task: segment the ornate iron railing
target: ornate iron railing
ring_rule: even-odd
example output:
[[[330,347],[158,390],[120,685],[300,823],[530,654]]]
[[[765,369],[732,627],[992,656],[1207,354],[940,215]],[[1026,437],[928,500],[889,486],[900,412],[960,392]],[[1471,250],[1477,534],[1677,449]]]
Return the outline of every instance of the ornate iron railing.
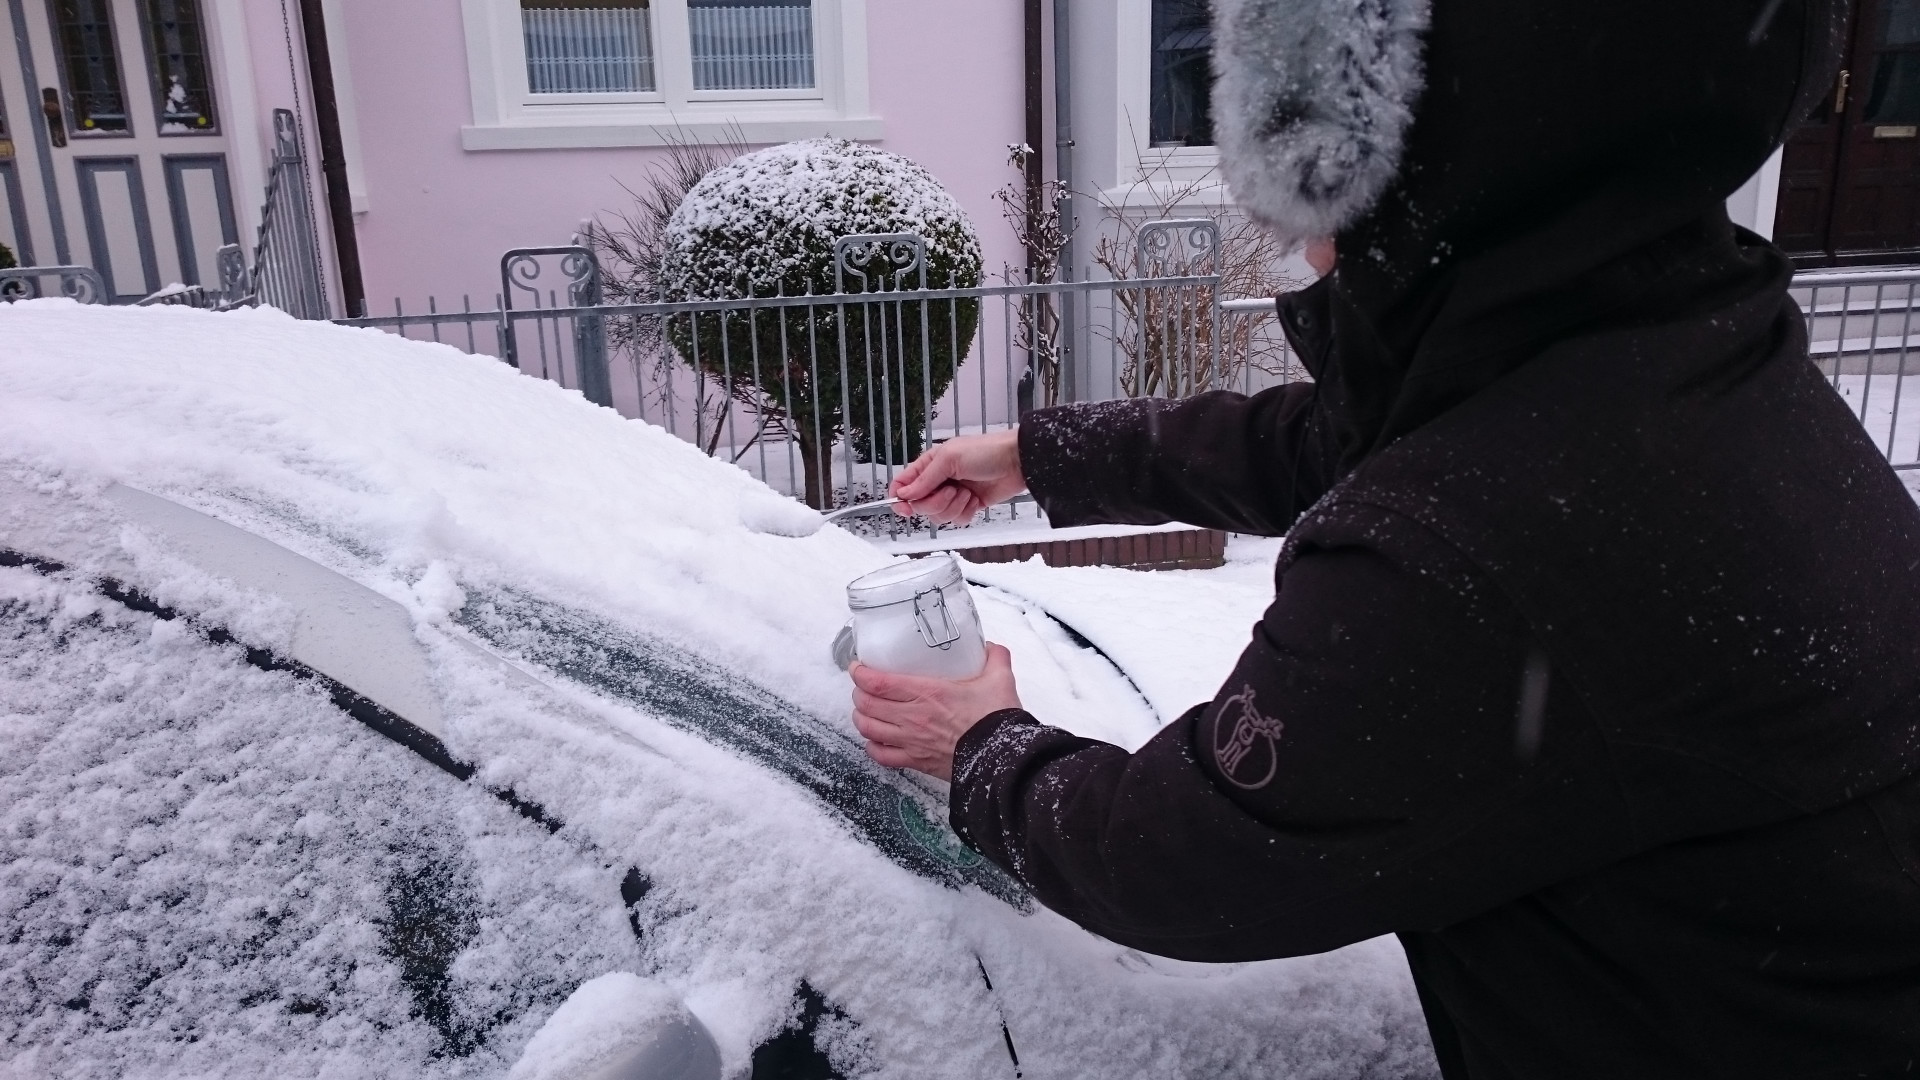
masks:
[[[1150,231],[1134,278],[1030,284],[981,284],[938,278],[921,237],[905,234],[845,237],[835,246],[835,292],[613,305],[600,303],[599,269],[589,250],[578,246],[514,249],[503,256],[496,308],[476,311],[466,296],[454,312],[430,298],[426,310],[344,320],[491,355],[662,427],[792,493],[820,504],[859,498],[878,490],[926,442],[1015,423],[1022,407],[1020,389],[1033,355],[1024,321],[1035,308],[1075,302],[1083,313],[1076,348],[1057,341],[1048,355],[1072,357],[1077,400],[1192,393],[1215,388],[1254,390],[1295,376],[1294,368],[1261,369],[1233,350],[1236,331],[1272,323],[1271,315],[1241,314],[1224,321],[1217,311],[1219,278],[1204,250],[1218,238],[1208,223],[1178,222]],[[1142,363],[1160,374],[1142,379]]]
[[[250,269],[236,251],[221,250],[219,266],[223,284],[222,305],[267,304],[302,319],[326,319],[329,314],[314,214],[301,134],[291,110],[275,109],[273,115],[275,143],[264,203]]]
[[[63,297],[84,304],[107,303],[110,297],[100,273],[89,267],[74,265],[53,266],[35,266],[0,269],[0,302],[47,297]],[[48,279],[52,279],[52,291],[47,290]]]

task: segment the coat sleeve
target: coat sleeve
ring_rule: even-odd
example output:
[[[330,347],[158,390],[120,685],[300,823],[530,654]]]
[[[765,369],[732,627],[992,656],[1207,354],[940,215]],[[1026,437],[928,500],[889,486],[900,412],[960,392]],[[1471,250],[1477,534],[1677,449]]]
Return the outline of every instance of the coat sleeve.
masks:
[[[1242,961],[1323,951],[1387,932],[1437,929],[1629,853],[1634,841],[1598,733],[1573,688],[1552,684],[1550,663],[1530,644],[1525,625],[1467,561],[1405,520],[1370,511],[1346,522],[1348,540],[1303,546],[1282,576],[1279,592],[1216,700],[1187,712],[1134,754],[1046,726],[1019,710],[994,714],[966,734],[957,751],[950,815],[958,835],[1027,885],[1043,904],[1105,937],[1149,952],[1196,961]],[[1546,672],[1546,698],[1521,692]]]
[[[1029,413],[1018,428],[1021,458],[1029,488],[1055,527],[1103,523],[1156,524],[1174,521],[1255,534],[1279,535],[1332,485],[1338,453],[1312,383],[1292,383],[1250,396],[1218,391],[1183,400],[1143,399],[1070,405]]]

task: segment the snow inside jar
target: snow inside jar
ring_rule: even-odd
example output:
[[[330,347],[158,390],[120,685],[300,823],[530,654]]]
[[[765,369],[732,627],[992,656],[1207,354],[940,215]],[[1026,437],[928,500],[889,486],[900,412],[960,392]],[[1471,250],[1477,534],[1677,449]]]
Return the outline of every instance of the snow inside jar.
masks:
[[[956,559],[949,555],[902,562],[857,578],[846,586],[852,618],[833,644],[836,662],[845,669],[856,656],[862,663],[884,671],[949,679],[966,679],[978,675],[985,667],[985,644],[977,611]]]

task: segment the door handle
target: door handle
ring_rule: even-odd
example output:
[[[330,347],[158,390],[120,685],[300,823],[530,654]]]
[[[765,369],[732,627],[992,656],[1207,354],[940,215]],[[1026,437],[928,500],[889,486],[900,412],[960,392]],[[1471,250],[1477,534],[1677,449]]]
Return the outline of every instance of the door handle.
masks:
[[[54,88],[42,88],[42,111],[45,117],[52,146],[56,148],[66,148],[67,140],[63,111],[58,90]]]
[[[1850,80],[1850,72],[1846,70],[1840,70],[1835,91],[1834,115],[1839,116],[1844,115]]]

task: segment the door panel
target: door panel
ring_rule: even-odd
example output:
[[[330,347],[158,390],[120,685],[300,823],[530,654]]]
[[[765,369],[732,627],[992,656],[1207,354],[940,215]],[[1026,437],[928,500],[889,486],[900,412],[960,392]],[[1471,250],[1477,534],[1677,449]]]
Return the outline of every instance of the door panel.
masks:
[[[1847,109],[1829,247],[1838,260],[1855,261],[1865,253],[1920,250],[1920,221],[1915,217],[1916,189],[1920,189],[1920,0],[1867,0],[1861,6],[1851,63],[1861,91]]]
[[[27,37],[27,14],[24,0],[5,0],[4,18],[0,18],[0,110],[6,114],[13,154],[10,164],[18,182],[19,207],[24,220],[12,224],[23,243],[14,249],[23,263],[28,261],[22,250],[31,251],[34,263],[69,261],[64,228],[58,226],[61,215],[54,175],[46,168],[48,141],[47,128],[39,106],[39,76],[35,53]]]
[[[220,281],[215,255],[221,246],[238,242],[238,230],[228,180],[224,155],[176,155],[165,158],[168,197],[183,284],[217,286]]]
[[[4,244],[18,262],[27,263],[32,260],[32,248],[20,186],[13,132],[9,125],[6,95],[0,88],[0,244]]]
[[[152,227],[138,158],[119,158],[84,158],[76,160],[81,205],[88,232],[93,266],[104,278],[112,303],[132,303],[160,288]]]
[[[238,240],[223,127],[207,43],[210,39],[201,0],[5,0],[6,18],[0,20],[0,56],[20,58],[20,64],[0,63],[0,100],[18,128],[24,115],[36,126],[33,141],[15,138],[18,198],[40,262],[60,248],[60,260],[91,264],[108,283],[113,302],[131,302],[170,283],[215,284],[214,259],[220,245]]]
[[[1839,83],[1812,119],[1786,141],[1775,233],[1776,241],[1802,265],[1864,264],[1913,260],[1920,252],[1920,0],[1854,0],[1848,33],[1849,49]]]
[[[16,162],[0,160],[0,243],[4,243],[20,264],[27,265],[33,261],[33,253],[23,196],[21,192]]]

